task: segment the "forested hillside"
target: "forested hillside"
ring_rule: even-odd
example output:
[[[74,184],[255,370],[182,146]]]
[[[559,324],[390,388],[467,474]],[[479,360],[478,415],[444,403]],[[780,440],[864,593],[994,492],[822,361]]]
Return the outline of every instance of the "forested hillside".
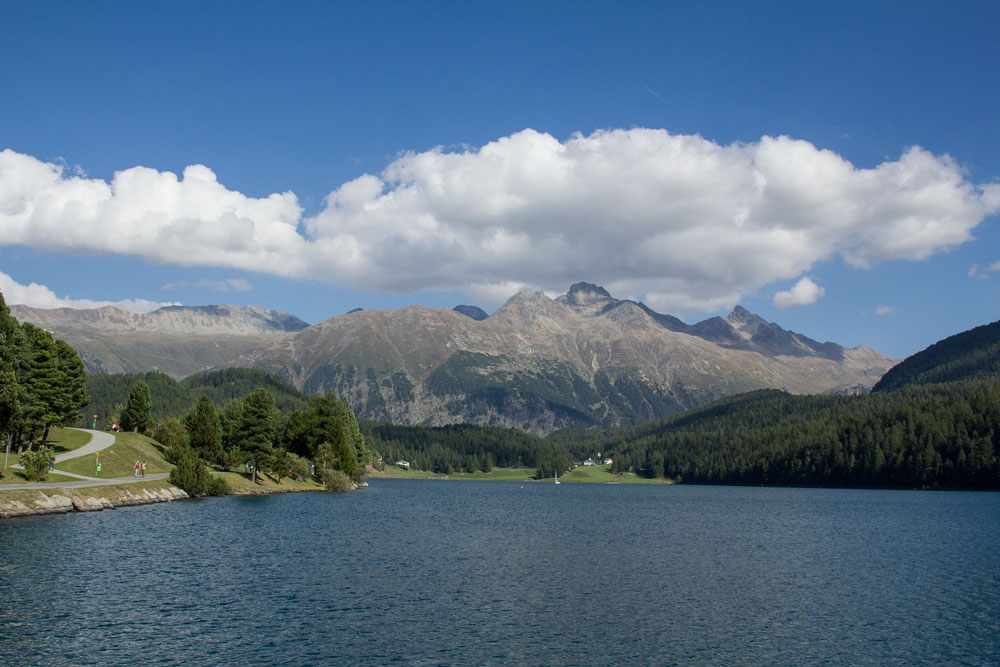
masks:
[[[152,417],[157,423],[168,417],[186,414],[197,402],[201,396],[208,396],[218,407],[234,399],[241,399],[257,388],[265,388],[270,392],[279,411],[286,414],[305,408],[307,397],[282,379],[262,371],[242,368],[232,368],[192,376],[180,382],[163,373],[154,371],[137,374],[96,374],[87,379],[86,388],[90,400],[85,409],[81,425],[90,426],[96,414],[98,428],[103,428],[111,423],[116,412],[124,404],[136,382],[144,382],[149,386],[152,399]]]
[[[775,391],[754,392],[726,399],[670,419],[629,429],[588,436],[591,447],[614,448],[615,470],[633,470],[648,477],[668,477],[696,483],[1000,489],[1000,322],[978,327],[939,342],[891,369],[871,394],[859,396],[795,396]]]
[[[996,462],[1000,430],[1000,385],[972,381],[911,388],[894,392],[845,397],[801,397],[770,390],[739,396],[658,424],[606,435],[604,449],[613,448],[615,471],[633,470],[646,477],[667,477],[695,483],[912,488],[916,487],[1000,489],[1000,471]]]
[[[571,462],[565,447],[522,431],[463,424],[437,427],[394,425],[362,420],[360,427],[370,450],[390,465],[403,459],[416,468],[441,473],[484,471],[489,472],[495,467],[535,467],[537,477],[550,477],[557,472],[562,473],[569,469]]]
[[[993,323],[977,327],[938,342],[910,357],[888,371],[874,387],[872,391],[888,391],[910,385],[948,382],[978,378],[997,380],[1000,376],[1000,320]]]

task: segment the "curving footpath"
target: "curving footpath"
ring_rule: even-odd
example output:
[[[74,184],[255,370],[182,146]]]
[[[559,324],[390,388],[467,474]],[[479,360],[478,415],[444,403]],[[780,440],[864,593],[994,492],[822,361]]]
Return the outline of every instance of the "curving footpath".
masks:
[[[170,473],[154,473],[139,477],[131,476],[115,478],[102,478],[90,477],[57,470],[52,471],[65,476],[76,478],[81,481],[71,482],[29,483],[21,484],[0,484],[0,488],[32,490],[36,489],[75,488],[119,484],[125,484],[163,479],[168,477]],[[115,436],[106,432],[90,429],[73,429],[91,434],[91,440],[86,444],[75,450],[56,455],[55,460],[56,464],[66,460],[85,456],[111,447],[115,441]],[[13,465],[14,468],[21,468],[17,465]]]

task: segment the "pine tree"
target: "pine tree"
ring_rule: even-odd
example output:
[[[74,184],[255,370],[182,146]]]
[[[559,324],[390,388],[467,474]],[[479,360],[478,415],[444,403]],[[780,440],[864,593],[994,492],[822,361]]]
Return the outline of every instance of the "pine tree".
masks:
[[[257,470],[269,470],[274,445],[276,421],[273,395],[266,389],[261,388],[253,391],[243,400],[243,410],[238,429],[238,445],[253,466],[252,481],[256,482]]]
[[[370,456],[364,444],[364,438],[360,432],[356,418],[346,398],[341,398],[337,404],[337,421],[341,426],[344,436],[345,444],[341,448],[344,464],[341,469],[350,477],[355,480],[359,480],[364,472]]]
[[[220,426],[219,416],[214,404],[208,397],[203,395],[195,406],[184,418],[184,425],[187,431],[191,446],[199,456],[210,463],[220,464],[224,463],[224,454],[222,446],[222,436]]]
[[[134,385],[119,420],[122,429],[127,431],[144,432],[152,427],[152,420],[151,411],[152,403],[148,385],[141,381]]]
[[[77,353],[69,344],[62,340],[55,340],[55,350],[63,380],[59,397],[57,403],[57,410],[59,418],[55,425],[64,426],[71,425],[79,420],[81,416],[79,410],[88,404],[89,400],[85,389],[87,376],[83,362]]]
[[[29,323],[23,323],[21,327],[25,335],[26,345],[21,382],[24,386],[26,397],[23,414],[30,444],[41,431],[47,436],[49,427],[61,419],[61,395],[64,378],[60,368],[59,356],[54,339],[50,333]]]
[[[231,462],[238,456],[239,448],[239,430],[243,415],[243,400],[234,399],[227,402],[218,414],[219,418],[222,446],[227,458]]]

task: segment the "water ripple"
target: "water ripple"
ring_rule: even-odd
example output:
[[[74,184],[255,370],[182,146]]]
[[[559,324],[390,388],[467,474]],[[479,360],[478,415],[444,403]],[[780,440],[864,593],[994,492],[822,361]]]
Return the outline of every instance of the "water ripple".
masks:
[[[0,664],[91,665],[146,663],[163,665],[366,664],[433,665],[478,664],[574,665],[769,664],[987,664],[1000,662],[1000,495],[983,494],[693,487],[646,487],[377,480],[364,493],[211,499],[0,523]]]

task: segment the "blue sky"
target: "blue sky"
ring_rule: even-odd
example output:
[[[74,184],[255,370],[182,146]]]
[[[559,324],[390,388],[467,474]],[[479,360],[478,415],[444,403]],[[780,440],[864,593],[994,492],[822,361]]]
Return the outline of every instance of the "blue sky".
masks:
[[[0,283],[7,300],[45,307],[113,303],[135,309],[166,302],[254,304],[289,312],[313,323],[350,310],[473,303],[492,311],[519,288],[538,288],[555,295],[581,279],[606,285],[616,297],[641,299],[690,323],[739,305],[810,337],[905,357],[952,333],[996,320],[1000,311],[1000,143],[999,6],[996,2],[680,3],[637,2],[89,3],[5,2],[0,33]]]

